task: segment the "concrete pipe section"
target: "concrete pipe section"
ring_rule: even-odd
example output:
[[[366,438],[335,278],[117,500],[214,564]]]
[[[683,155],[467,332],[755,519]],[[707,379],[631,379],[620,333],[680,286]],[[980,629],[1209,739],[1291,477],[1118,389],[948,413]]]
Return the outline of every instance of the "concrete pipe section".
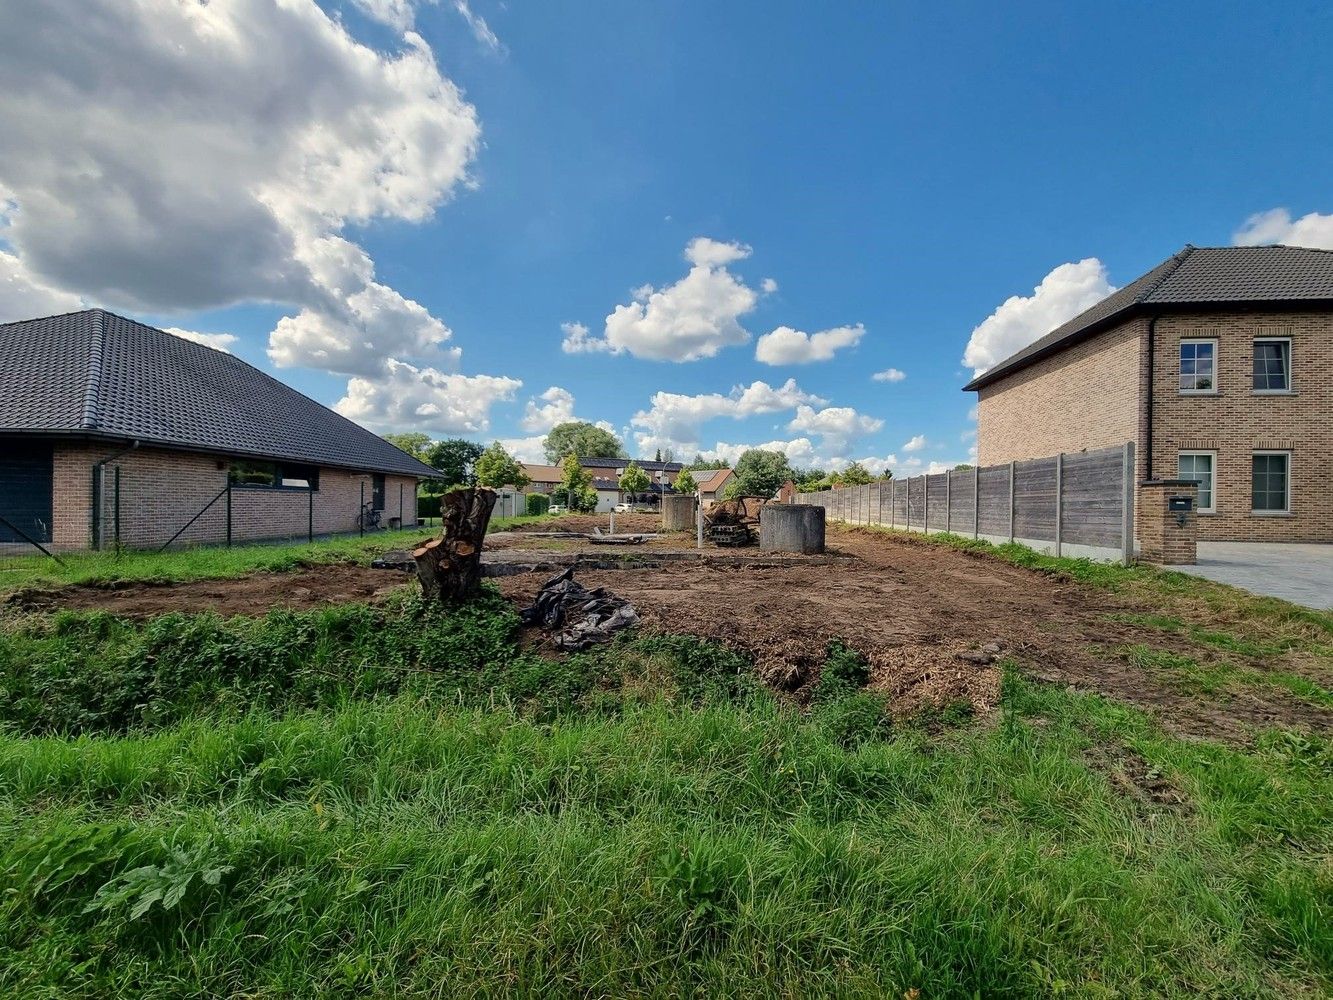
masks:
[[[695,529],[696,508],[694,496],[668,495],[662,497],[662,531],[686,531]]]
[[[799,553],[804,554],[821,554],[825,552],[825,509],[819,506],[800,504],[767,504],[760,509],[760,547],[762,551]]]

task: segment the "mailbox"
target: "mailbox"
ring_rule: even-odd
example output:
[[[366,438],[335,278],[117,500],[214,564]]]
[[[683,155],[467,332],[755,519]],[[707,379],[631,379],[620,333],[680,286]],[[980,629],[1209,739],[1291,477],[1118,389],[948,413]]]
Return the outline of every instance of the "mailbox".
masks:
[[[1185,513],[1192,511],[1193,507],[1193,498],[1188,495],[1176,495],[1168,497],[1168,510],[1172,512]]]

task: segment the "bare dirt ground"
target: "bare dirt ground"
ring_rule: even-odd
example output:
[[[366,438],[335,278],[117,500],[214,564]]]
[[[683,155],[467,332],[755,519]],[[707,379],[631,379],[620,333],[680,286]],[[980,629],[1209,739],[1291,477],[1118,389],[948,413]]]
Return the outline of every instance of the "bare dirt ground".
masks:
[[[794,565],[778,569],[667,565],[647,571],[590,571],[577,574],[586,587],[604,586],[633,600],[648,628],[714,640],[752,655],[769,682],[800,697],[814,680],[827,643],[836,639],[863,654],[872,664],[872,686],[891,694],[896,711],[907,712],[964,698],[983,712],[998,701],[1001,657],[1014,657],[1031,676],[1106,695],[1148,709],[1178,733],[1237,741],[1245,739],[1248,727],[1280,724],[1326,732],[1333,731],[1333,713],[1275,687],[1248,687],[1216,700],[1206,698],[1106,650],[1135,643],[1196,656],[1200,651],[1181,638],[1106,619],[1107,612],[1148,610],[1086,585],[1061,581],[993,559],[863,531],[831,529],[829,546],[858,559],[838,567]],[[543,583],[538,575],[502,579],[501,589],[517,601],[526,601]]]
[[[147,617],[173,612],[199,613],[207,611],[225,616],[262,614],[272,608],[307,609],[345,603],[376,603],[410,581],[406,574],[349,564],[329,564],[283,573],[260,573],[241,578],[163,584],[136,582],[112,586],[72,585],[50,590],[29,590],[16,593],[8,602],[21,610],[44,611],[86,609],[136,617]]]
[[[609,531],[610,513],[560,515],[516,526],[511,531],[523,533],[544,532],[568,532],[591,533],[595,527],[605,532]],[[661,515],[656,513],[615,514],[616,533],[651,533],[660,531],[662,522]]]
[[[904,714],[965,699],[983,714],[998,702],[1002,658],[1014,658],[1030,676],[1106,695],[1151,710],[1178,733],[1242,741],[1250,728],[1276,724],[1333,733],[1333,713],[1274,685],[1249,685],[1205,697],[1166,671],[1139,666],[1115,651],[1132,644],[1198,658],[1205,654],[1185,636],[1107,619],[1110,613],[1160,614],[1161,610],[1075,582],[1062,581],[991,558],[876,532],[835,527],[830,530],[830,551],[846,561],[763,560],[755,549],[718,551],[710,562],[670,561],[629,569],[578,569],[577,579],[589,587],[603,586],[634,601],[647,629],[711,639],[751,655],[767,681],[799,700],[808,694],[830,641],[837,640],[863,654],[872,665],[872,686],[890,695],[895,710]],[[9,601],[18,608],[39,611],[78,607],[141,617],[175,611],[258,615],[273,607],[310,608],[342,603],[380,601],[407,581],[401,573],[336,563],[283,573],[165,585],[75,586],[16,594]],[[528,573],[498,580],[502,592],[525,604],[550,574]],[[514,533],[495,540],[496,558],[519,556],[543,542]],[[542,522],[541,530],[589,530],[606,516],[575,515]],[[578,540],[553,540],[579,553],[650,555],[637,546],[617,551]],[[1327,663],[1303,663],[1298,671],[1328,688],[1331,670]],[[638,532],[656,527],[656,515],[629,515],[623,528]],[[662,546],[688,550],[692,539],[675,535]]]

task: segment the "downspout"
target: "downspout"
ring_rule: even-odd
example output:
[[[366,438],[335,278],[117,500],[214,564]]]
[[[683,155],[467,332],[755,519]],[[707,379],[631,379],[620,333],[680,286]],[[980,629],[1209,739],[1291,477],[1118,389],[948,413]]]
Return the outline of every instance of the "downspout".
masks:
[[[1145,480],[1153,480],[1154,427],[1155,331],[1159,315],[1155,315],[1149,319],[1147,334],[1147,375],[1146,426],[1144,447],[1145,451]]]
[[[92,482],[92,518],[91,522],[92,546],[94,550],[101,550],[101,471],[105,465],[139,448],[141,442],[136,439],[127,447],[100,460],[93,465],[91,470]]]

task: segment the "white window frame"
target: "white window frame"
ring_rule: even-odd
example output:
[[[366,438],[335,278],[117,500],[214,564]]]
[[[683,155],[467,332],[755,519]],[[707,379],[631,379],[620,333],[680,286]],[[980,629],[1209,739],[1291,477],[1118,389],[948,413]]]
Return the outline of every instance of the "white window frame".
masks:
[[[1179,394],[1184,395],[1218,395],[1218,375],[1220,368],[1220,347],[1219,338],[1211,337],[1188,337],[1179,339],[1177,350],[1176,365],[1176,383]],[[1181,348],[1189,344],[1207,344],[1212,346],[1212,352],[1214,368],[1211,388],[1205,389],[1180,387],[1181,369]]]
[[[1251,461],[1251,481],[1250,490],[1251,514],[1258,516],[1290,516],[1292,511],[1293,475],[1293,461],[1292,452],[1287,449],[1256,449],[1251,452],[1251,457],[1279,455],[1286,457],[1286,486],[1285,507],[1280,510],[1257,510],[1253,508],[1253,464]]]
[[[1251,392],[1256,395],[1290,395],[1293,391],[1293,351],[1292,338],[1288,336],[1254,336],[1253,341],[1254,346],[1265,342],[1283,342],[1287,343],[1286,362],[1286,389],[1254,389],[1253,384],[1253,353],[1251,359]]]
[[[1213,514],[1217,512],[1218,483],[1218,468],[1217,451],[1206,449],[1183,449],[1178,452],[1177,467],[1178,478],[1189,478],[1180,473],[1179,459],[1188,456],[1208,456],[1211,462],[1210,473],[1210,507],[1199,506],[1196,511],[1201,514]]]

